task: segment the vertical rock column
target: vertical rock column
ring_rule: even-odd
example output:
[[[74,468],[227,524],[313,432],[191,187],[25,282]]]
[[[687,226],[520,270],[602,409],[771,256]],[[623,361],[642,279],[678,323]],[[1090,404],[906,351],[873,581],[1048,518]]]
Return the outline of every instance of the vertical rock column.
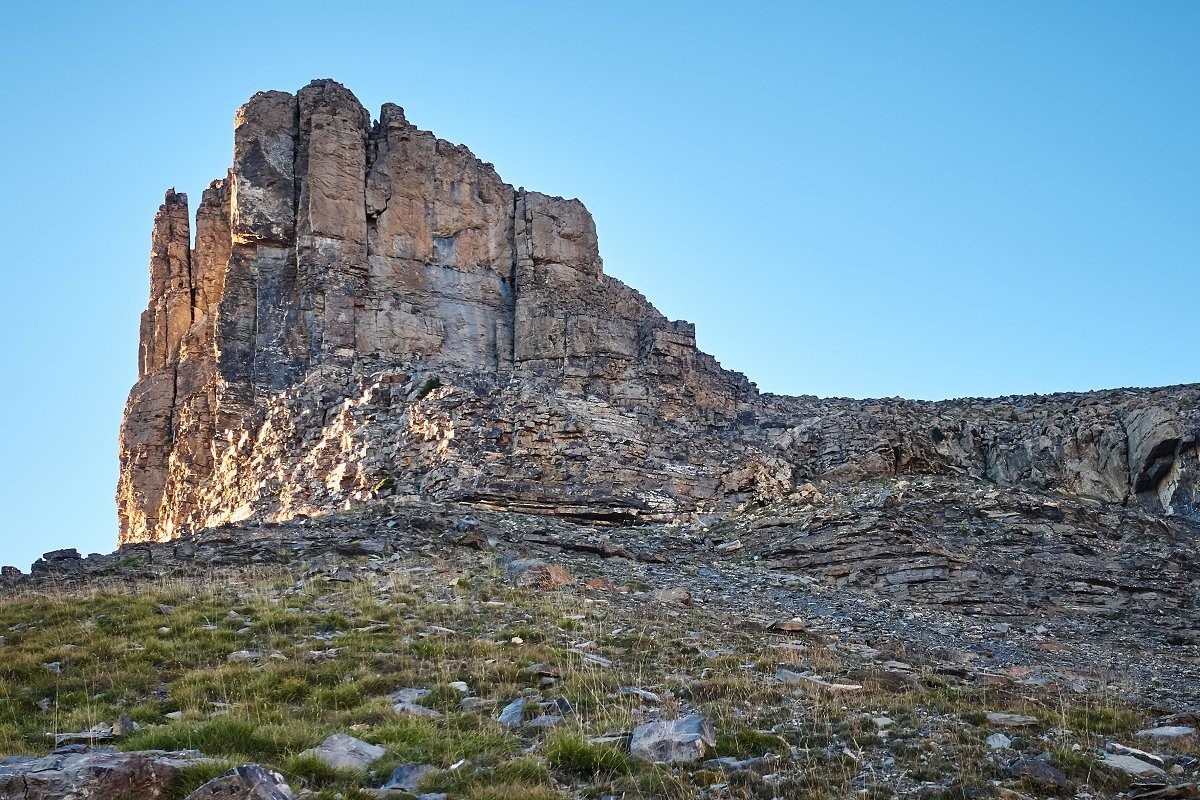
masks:
[[[179,522],[194,510],[196,489],[213,469],[214,412],[218,391],[215,370],[214,308],[220,303],[226,266],[230,259],[229,200],[226,181],[216,181],[205,191],[197,216],[197,244],[191,251],[187,196],[169,190],[155,218],[150,261],[150,301],[142,317],[138,384],[131,390],[121,431],[120,451],[121,467],[117,496],[121,542],[164,539],[177,535]]]
[[[180,345],[192,321],[189,212],[186,195],[169,190],[155,217],[150,262],[150,300],[141,320],[139,378],[129,395],[120,434],[119,455],[121,465],[117,495],[121,541],[152,538],[157,527],[174,439],[177,367]]]
[[[517,192],[515,203],[514,252],[516,290],[513,362],[534,373],[562,371],[571,352],[569,329],[572,315],[602,313],[603,308],[594,305],[602,271],[594,223],[586,208],[577,200],[566,200],[523,190]]]
[[[297,279],[300,289],[300,307],[308,337],[308,356],[310,363],[352,365],[356,356],[356,306],[365,295],[368,271],[366,204],[366,145],[371,116],[352,93],[337,82],[322,80],[312,82],[298,93],[298,132],[296,170],[298,201],[296,220]]]
[[[172,443],[163,495],[163,510],[158,517],[157,538],[171,538],[179,534],[180,527],[196,510],[198,489],[212,473],[214,461],[215,416],[219,389],[216,373],[215,313],[223,292],[225,270],[230,258],[229,197],[227,181],[217,180],[204,191],[196,216],[196,244],[191,253],[191,324],[180,345],[175,365],[175,386],[172,419]]]
[[[358,353],[406,357],[493,370],[512,365],[512,235],[514,202],[513,189],[499,178],[492,165],[481,162],[465,147],[453,145],[409,124],[400,106],[385,104],[368,139],[366,201],[368,238],[369,292],[357,309]]]
[[[230,206],[230,179],[213,181],[204,192],[196,214],[196,239],[191,261],[194,287],[194,314],[197,318],[217,309],[224,293],[225,274],[231,255]]]
[[[179,345],[192,320],[189,213],[187,196],[172,189],[167,192],[155,217],[150,264],[150,302],[141,319],[139,379],[163,368],[178,355]]]
[[[291,94],[275,91],[258,93],[236,113],[234,159],[230,175],[230,227],[231,247],[215,329],[218,366],[222,383],[217,413],[217,435],[236,428],[253,412],[255,397],[286,385],[301,373],[308,363],[299,317],[299,295],[296,283],[295,240],[295,156],[297,136],[297,102]]]

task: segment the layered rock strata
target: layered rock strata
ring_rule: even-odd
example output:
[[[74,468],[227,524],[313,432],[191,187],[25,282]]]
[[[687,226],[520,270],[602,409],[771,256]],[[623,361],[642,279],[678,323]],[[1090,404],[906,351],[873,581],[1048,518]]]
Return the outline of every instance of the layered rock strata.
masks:
[[[582,203],[514,188],[466,149],[411,126],[398,106],[386,104],[375,122],[350,91],[324,79],[296,92],[256,94],[235,116],[234,164],[225,179],[213,182],[200,201],[193,246],[187,198],[170,190],[156,218],[152,238],[150,303],[142,318],[139,372],[122,425],[118,500],[121,542],[164,540],[192,530],[247,518],[285,519],[360,503],[442,499],[598,520],[664,519],[786,497],[803,481],[844,481],[906,473],[960,474],[1006,486],[1029,486],[1195,518],[1200,504],[1200,391],[1197,387],[945,403],[770,397],[696,348],[694,326],[668,320],[637,292],[603,273],[593,220]]]

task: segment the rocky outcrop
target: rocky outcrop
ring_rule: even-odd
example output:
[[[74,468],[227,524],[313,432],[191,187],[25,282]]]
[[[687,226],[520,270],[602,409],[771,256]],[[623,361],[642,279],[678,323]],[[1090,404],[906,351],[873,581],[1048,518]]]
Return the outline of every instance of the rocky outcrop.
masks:
[[[666,320],[641,295],[603,274],[593,221],[581,203],[513,188],[468,151],[409,125],[400,107],[386,104],[375,124],[351,92],[333,81],[316,81],[295,94],[260,92],[237,112],[233,166],[226,180],[212,183],[199,206],[195,246],[190,248],[187,198],[169,191],[154,227],[150,307],[143,318],[140,380],[131,393],[121,437],[120,519],[122,541],[171,538],[179,532],[239,515],[307,513],[385,482],[428,495],[443,491],[541,506],[656,505],[659,492],[646,492],[646,458],[675,463],[685,478],[665,487],[668,506],[688,505],[689,466],[684,451],[651,453],[650,433],[663,421],[726,425],[755,393],[748,382],[696,350],[692,326]],[[450,380],[449,369],[470,389],[474,419],[419,401]],[[456,453],[455,433],[479,441],[505,465],[465,464],[473,448]],[[544,463],[512,468],[524,449],[544,451]],[[585,477],[577,462],[594,462],[598,486],[569,485]],[[496,397],[521,417],[497,414]],[[593,424],[605,429],[600,439],[588,440]],[[381,424],[376,430],[360,426],[363,416]],[[380,449],[395,456],[393,465],[380,461]],[[547,403],[547,392],[560,394],[562,403]]]
[[[195,751],[168,752],[158,751],[120,752],[113,748],[90,749],[78,745],[60,749],[47,756],[14,756],[0,761],[0,800],[59,800],[63,798],[114,798],[133,797],[155,800],[169,796],[174,782],[188,769],[212,762]]]
[[[907,473],[957,474],[1195,517],[1199,501],[1200,390],[1195,387],[945,403],[768,397],[697,349],[693,325],[667,320],[639,293],[603,273],[593,220],[582,203],[512,187],[466,149],[412,126],[399,106],[384,105],[376,122],[342,85],[322,79],[296,92],[256,94],[235,116],[234,162],[227,177],[208,187],[197,211],[193,246],[186,196],[168,191],[152,231],[151,300],[142,320],[140,369],[122,427],[118,501],[122,542],[170,539],[188,531],[249,518],[280,520],[362,503],[443,500],[597,520],[664,519],[786,497],[803,480],[845,481]]]
[[[236,767],[209,781],[187,796],[184,800],[292,800],[296,796],[281,775],[253,763]]]
[[[1200,385],[1141,390],[1121,390],[1041,396],[927,402],[895,400],[822,400],[814,398],[765,397],[758,412],[772,449],[796,467],[796,477],[849,482],[886,475],[941,474],[987,480],[1001,487],[1026,487],[1067,493],[1100,502],[1136,505],[1197,520],[1200,479],[1196,452],[1200,431]]]

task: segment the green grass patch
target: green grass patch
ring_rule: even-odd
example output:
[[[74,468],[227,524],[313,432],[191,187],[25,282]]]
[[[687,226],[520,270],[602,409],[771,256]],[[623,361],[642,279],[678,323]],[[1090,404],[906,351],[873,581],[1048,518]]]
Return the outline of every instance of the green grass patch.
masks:
[[[714,750],[713,757],[722,757],[726,756],[742,759],[761,756],[770,753],[784,755],[788,754],[788,742],[779,735],[762,731],[744,729],[731,732],[719,732]]]
[[[169,750],[196,749],[207,755],[252,761],[276,759],[313,746],[320,742],[325,732],[319,726],[301,721],[293,721],[286,724],[262,725],[250,720],[228,717],[217,718],[196,722],[181,721],[171,724],[152,727],[130,735],[121,741],[121,748],[128,751],[152,749]]]
[[[214,762],[189,765],[180,770],[173,782],[166,792],[163,800],[182,800],[201,786],[211,780],[225,773],[236,765],[231,762]]]
[[[547,740],[546,751],[548,761],[551,767],[584,778],[591,778],[603,774],[626,773],[631,771],[632,759],[625,750],[615,745],[591,745],[581,731],[568,729],[558,729],[551,732]]]
[[[1066,724],[1071,730],[1086,734],[1108,735],[1129,734],[1137,730],[1141,725],[1141,719],[1139,715],[1127,709],[1104,706],[1086,706],[1069,709],[1066,714]]]

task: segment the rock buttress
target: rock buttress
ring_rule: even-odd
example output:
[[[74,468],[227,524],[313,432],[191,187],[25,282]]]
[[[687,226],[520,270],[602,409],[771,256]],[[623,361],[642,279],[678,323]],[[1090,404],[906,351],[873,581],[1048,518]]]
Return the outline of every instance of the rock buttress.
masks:
[[[622,507],[691,507],[696,493],[715,495],[715,478],[654,480],[645,473],[647,427],[665,419],[727,425],[754,394],[753,385],[696,350],[693,327],[665,319],[639,293],[603,274],[594,224],[583,203],[515,189],[469,151],[410,125],[399,106],[385,104],[376,123],[348,89],[332,81],[315,81],[294,95],[275,91],[256,94],[234,117],[234,162],[227,178],[210,186],[198,211],[195,249],[190,248],[186,198],[170,193],[155,225],[150,303],[142,327],[142,371],[128,403],[123,430],[119,495],[121,542],[165,538],[227,518],[257,513],[289,514],[278,495],[312,498],[300,505],[309,511],[362,492],[375,475],[396,476],[413,494],[471,496],[553,509],[561,504],[582,508],[598,501]],[[391,403],[377,426],[345,426],[345,407],[372,394],[372,374],[405,385],[418,373],[423,387],[441,380],[439,372],[517,395],[475,410],[492,425],[477,443],[465,431],[461,453],[448,438],[433,450],[433,467],[422,459],[436,424],[404,403]],[[588,410],[588,396],[618,417],[608,425],[625,432],[594,453],[579,426],[609,413]],[[391,465],[376,463],[383,431],[415,440]],[[567,393],[557,409],[526,408],[530,385],[547,386],[534,396],[542,406],[551,393]],[[488,463],[452,469],[447,465],[477,457]],[[528,425],[538,446],[522,455]],[[681,455],[678,475],[697,472]],[[503,419],[520,408],[529,420]],[[655,458],[671,461],[662,445]]]
[[[762,397],[746,379],[697,349],[693,325],[666,319],[641,294],[604,273],[593,219],[581,202],[514,188],[468,150],[410,125],[400,107],[386,103],[375,122],[351,92],[333,81],[319,79],[294,94],[262,91],[235,115],[233,166],[203,194],[192,248],[186,197],[170,191],[156,218],[152,238],[150,302],[142,320],[140,366],[122,427],[118,502],[122,542],[170,538],[188,530],[251,517],[274,519],[396,499],[450,500],[615,521],[724,509],[788,494],[799,480],[847,481],[907,473],[959,474],[1005,486],[1025,485],[1194,516],[1199,499],[1197,388],[938,403]]]

